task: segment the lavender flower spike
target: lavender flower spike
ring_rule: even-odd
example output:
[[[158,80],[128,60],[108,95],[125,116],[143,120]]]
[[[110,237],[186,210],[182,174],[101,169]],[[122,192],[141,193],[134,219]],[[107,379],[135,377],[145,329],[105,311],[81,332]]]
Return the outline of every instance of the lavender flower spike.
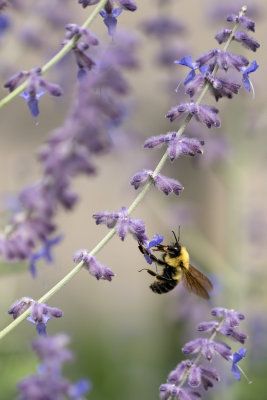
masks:
[[[105,224],[109,228],[116,227],[116,231],[121,240],[124,240],[127,234],[127,233],[131,233],[135,239],[143,243],[144,241],[149,240],[145,233],[145,223],[140,219],[135,219],[128,217],[128,211],[126,207],[122,207],[119,212],[101,212],[92,216],[96,219],[96,224]]]
[[[231,349],[227,344],[222,341],[214,340],[217,335],[229,335],[219,328],[224,325],[234,324],[236,326],[240,321],[244,319],[244,314],[234,311],[219,307],[211,310],[211,314],[216,317],[218,321],[201,322],[198,326],[198,330],[204,332],[211,332],[210,337],[206,338],[198,338],[185,344],[182,350],[184,354],[194,354],[199,353],[191,360],[187,359],[179,363],[175,369],[170,372],[166,384],[161,385],[159,389],[161,399],[168,400],[171,398],[182,400],[194,400],[201,397],[199,392],[193,389],[203,387],[205,391],[213,387],[214,381],[218,382],[220,378],[216,370],[212,368],[208,368],[202,364],[202,356],[206,358],[211,363],[216,353],[232,364],[232,372],[235,378],[240,380],[240,370],[245,375],[241,369],[237,364],[246,354],[246,349],[240,348],[238,353],[232,354]],[[192,389],[183,389],[183,384],[188,384]]]

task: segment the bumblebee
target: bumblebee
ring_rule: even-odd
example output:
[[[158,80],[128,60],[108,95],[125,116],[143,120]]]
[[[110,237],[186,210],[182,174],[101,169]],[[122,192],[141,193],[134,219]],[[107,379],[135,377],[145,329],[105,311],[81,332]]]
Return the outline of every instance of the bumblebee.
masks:
[[[205,299],[210,299],[209,292],[213,290],[213,285],[207,277],[189,263],[189,255],[185,247],[181,246],[174,232],[173,232],[175,240],[174,245],[168,245],[158,244],[152,248],[155,251],[159,251],[163,253],[162,258],[158,258],[153,254],[140,242],[138,247],[142,254],[152,262],[154,262],[158,265],[163,267],[163,272],[159,274],[150,269],[146,268],[141,269],[139,272],[145,270],[156,279],[154,281],[150,286],[151,290],[156,293],[160,294],[169,292],[177,286],[180,281],[182,281],[184,288],[189,292],[191,292]]]

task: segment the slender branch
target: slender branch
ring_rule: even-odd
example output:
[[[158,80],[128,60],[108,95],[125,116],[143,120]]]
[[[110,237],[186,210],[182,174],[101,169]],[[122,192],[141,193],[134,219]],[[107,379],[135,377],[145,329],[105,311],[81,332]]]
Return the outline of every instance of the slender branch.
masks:
[[[48,300],[60,289],[74,277],[80,270],[83,266],[83,261],[82,261],[74,267],[67,275],[38,300],[38,302],[42,303]],[[140,192],[139,194],[128,208],[128,214],[131,214],[141,202],[148,191],[152,184],[152,179],[150,179]],[[30,309],[28,309],[5,328],[0,332],[0,340],[8,334],[12,330],[22,321],[30,315]],[[116,232],[115,227],[108,232],[108,233],[94,248],[90,253],[91,257],[95,255],[109,242]],[[153,174],[158,174],[165,164],[168,158],[167,149],[159,162],[154,171]],[[192,118],[192,114],[188,114],[183,124],[177,132],[178,136],[182,135]],[[196,102],[196,104],[199,104],[209,89],[210,84],[211,83],[207,82],[202,91],[199,97]],[[232,34],[224,48],[224,52],[228,48],[233,38],[233,34]],[[94,17],[99,10],[101,4],[102,8],[105,1],[103,0],[95,10]],[[238,23],[233,27],[233,32],[237,29]],[[218,66],[214,66],[214,72],[217,72]],[[245,7],[243,7],[241,13],[245,13]],[[87,21],[84,25],[88,26],[89,17]],[[92,22],[93,18],[90,15],[90,21]],[[50,64],[49,68],[52,66]],[[0,105],[1,108],[1,102]]]
[[[73,47],[79,38],[79,35],[75,35],[72,39],[68,41],[62,49],[53,57],[42,67],[42,74],[46,73],[50,69],[62,59]],[[4,106],[18,95],[27,88],[27,80],[20,85],[0,101],[0,109]],[[98,4],[85,22],[82,26],[84,28],[88,28],[105,5],[108,0],[101,0]]]

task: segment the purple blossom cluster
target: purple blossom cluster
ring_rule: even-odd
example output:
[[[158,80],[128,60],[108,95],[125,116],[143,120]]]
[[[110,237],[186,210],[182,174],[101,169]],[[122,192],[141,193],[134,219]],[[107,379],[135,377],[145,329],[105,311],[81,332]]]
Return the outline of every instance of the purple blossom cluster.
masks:
[[[48,321],[52,318],[58,318],[62,317],[63,313],[59,308],[51,307],[44,303],[40,303],[31,298],[27,297],[23,297],[12,304],[7,314],[11,314],[13,317],[15,319],[22,314],[28,309],[30,308],[30,316],[26,319],[30,322],[36,325],[36,329],[39,335],[46,336],[46,326]]]
[[[87,53],[87,50],[89,50],[91,46],[97,46],[99,43],[98,38],[87,29],[80,26],[76,24],[68,24],[66,27],[67,32],[65,38],[65,39],[62,43],[63,45],[67,44],[69,40],[73,39],[75,37],[80,39],[74,42],[72,49],[79,69],[78,74],[78,79],[80,79],[97,64],[95,62]]]
[[[104,23],[107,27],[109,36],[114,36],[116,32],[117,22],[117,17],[121,14],[123,10],[134,11],[138,8],[134,0],[107,0],[102,11],[100,11],[100,14],[103,18]],[[96,4],[100,1],[98,0],[79,0],[78,2],[85,8],[88,6]],[[115,2],[119,6],[117,7],[115,6]]]
[[[123,69],[132,69],[137,67],[137,61],[135,56],[136,42],[132,36],[125,33],[122,35],[118,33],[111,44],[103,49],[93,70],[89,74],[85,74],[80,82],[76,100],[72,109],[63,126],[53,132],[41,149],[38,156],[43,168],[43,176],[40,181],[23,189],[18,197],[20,209],[12,215],[10,223],[0,237],[0,253],[6,260],[10,261],[30,259],[30,270],[35,276],[36,262],[42,255],[46,259],[47,249],[56,242],[50,236],[56,229],[54,218],[58,210],[59,205],[68,210],[72,209],[78,200],[78,196],[71,189],[71,184],[74,177],[81,174],[91,175],[95,174],[95,168],[92,157],[108,150],[111,146],[110,136],[112,131],[124,122],[125,106],[122,99],[128,94],[128,86],[122,74]],[[9,87],[15,88],[18,83],[15,78],[10,80]],[[35,249],[39,242],[43,244],[42,248],[35,253]],[[81,34],[78,26],[72,26],[70,32],[78,30]],[[92,38],[95,37],[87,32],[84,36]],[[39,75],[34,75],[39,79]]]
[[[134,187],[136,189],[145,185],[148,180],[151,179],[156,187],[166,195],[168,195],[172,192],[178,196],[183,189],[183,187],[177,180],[170,178],[169,178],[161,174],[153,174],[153,170],[143,170],[143,171],[136,173],[132,178],[131,183]]]
[[[15,89],[27,78],[27,89],[21,95],[27,102],[30,111],[33,117],[38,117],[39,113],[38,101],[43,94],[48,93],[53,96],[57,97],[62,95],[62,90],[59,85],[50,83],[48,82],[41,76],[42,72],[42,68],[36,67],[29,71],[21,71],[16,74],[9,79],[3,86],[8,89],[11,93]]]
[[[104,211],[93,215],[93,217],[96,221],[96,225],[102,224],[106,225],[109,229],[115,228],[117,234],[120,238],[123,241],[128,233],[131,233],[134,238],[139,242],[143,243],[148,240],[148,238],[145,232],[145,223],[140,219],[136,219],[128,217],[128,212],[127,208],[123,206],[119,212],[112,212]]]
[[[186,343],[182,350],[185,355],[197,354],[194,359],[187,359],[179,363],[174,370],[170,372],[167,379],[167,383],[160,386],[160,398],[163,400],[174,399],[185,400],[195,400],[201,398],[201,393],[197,389],[203,387],[205,391],[214,386],[214,382],[221,380],[218,373],[215,369],[206,365],[202,359],[207,360],[210,364],[216,355],[231,363],[231,369],[235,379],[240,380],[240,370],[237,364],[246,355],[246,349],[240,348],[238,352],[232,353],[230,346],[223,341],[219,341],[215,340],[216,334],[220,334],[244,344],[246,338],[245,334],[240,332],[236,335],[236,328],[245,317],[242,313],[224,308],[219,307],[211,310],[211,315],[217,319],[215,320],[200,323],[197,328],[199,332],[207,332],[211,335],[207,338],[198,338],[190,342]]]
[[[71,351],[67,348],[66,348],[69,343],[69,337],[64,334],[59,334],[54,336],[40,337],[32,341],[32,347],[41,363],[36,374],[25,378],[18,383],[17,387],[18,395],[15,400],[35,400],[39,399],[52,400],[61,400],[67,398],[73,400],[80,400],[84,399],[84,395],[90,390],[90,382],[87,380],[80,380],[75,383],[70,382],[70,381],[62,376],[62,371],[63,365],[67,362],[73,361],[73,356]]]
[[[73,256],[73,260],[76,264],[77,263],[83,262],[83,266],[88,270],[88,272],[98,280],[101,279],[111,281],[114,274],[109,267],[106,266],[100,263],[95,257],[90,255],[88,251],[85,249],[81,249],[76,252]]]

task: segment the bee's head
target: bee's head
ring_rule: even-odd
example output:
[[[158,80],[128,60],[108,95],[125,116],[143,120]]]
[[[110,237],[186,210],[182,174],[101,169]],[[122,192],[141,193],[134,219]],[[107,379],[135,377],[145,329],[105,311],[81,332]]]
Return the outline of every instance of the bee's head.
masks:
[[[168,246],[168,252],[171,257],[178,257],[180,255],[181,251],[181,247],[179,242],[179,238],[177,240],[177,237],[174,231],[172,231],[173,234],[175,239],[175,243],[171,246]],[[180,238],[180,226],[179,228],[179,236]]]
[[[181,253],[181,247],[179,243],[177,242],[172,246],[168,246],[168,250],[167,251],[170,257],[178,257]]]

